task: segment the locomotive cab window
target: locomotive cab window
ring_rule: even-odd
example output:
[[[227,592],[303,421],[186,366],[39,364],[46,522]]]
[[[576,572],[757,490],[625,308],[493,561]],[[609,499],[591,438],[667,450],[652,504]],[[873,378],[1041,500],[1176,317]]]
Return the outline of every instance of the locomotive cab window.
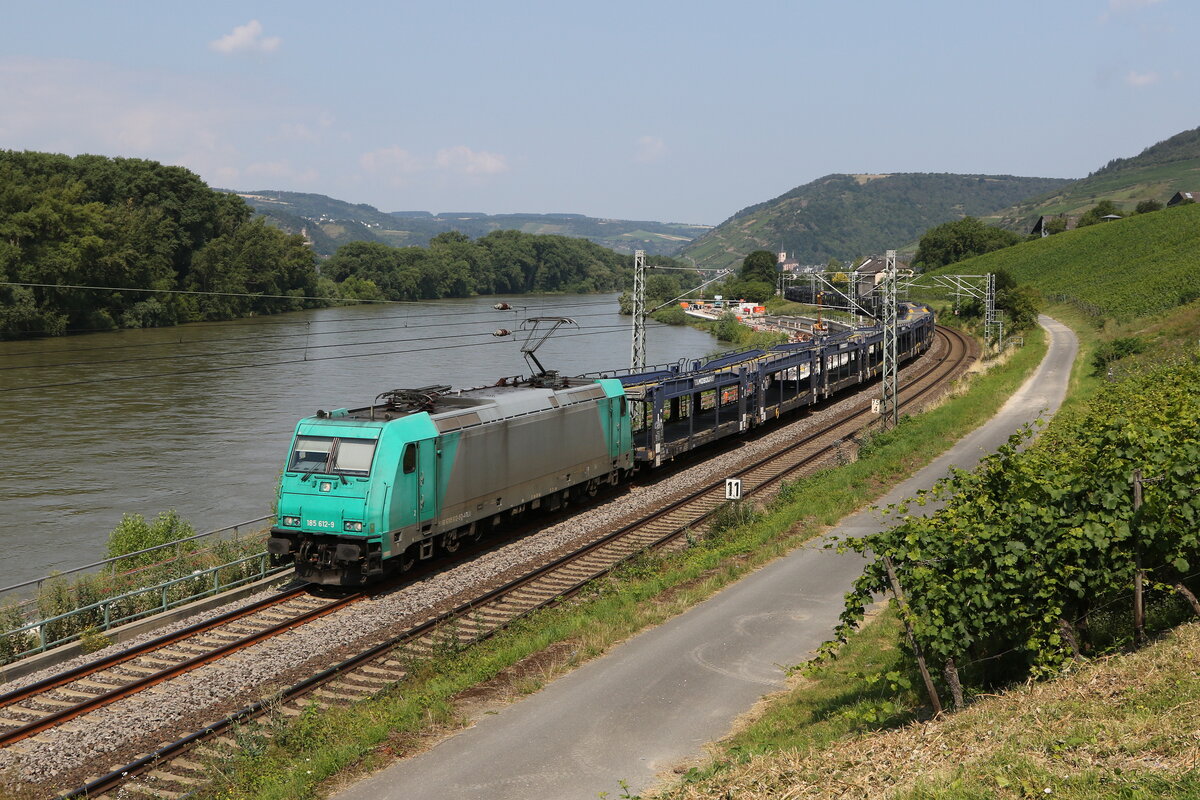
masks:
[[[402,459],[403,474],[410,474],[415,471],[417,458],[416,447],[415,443],[408,443],[405,448]]]
[[[323,437],[297,437],[296,444],[289,467],[290,471],[297,471],[366,476],[369,472],[376,445],[376,441],[368,439]]]
[[[376,443],[373,439],[340,439],[334,455],[334,472],[338,473],[364,476],[369,474]]]
[[[295,449],[288,469],[295,471],[306,471],[325,468],[327,463],[332,443],[332,438],[302,437],[297,437]]]

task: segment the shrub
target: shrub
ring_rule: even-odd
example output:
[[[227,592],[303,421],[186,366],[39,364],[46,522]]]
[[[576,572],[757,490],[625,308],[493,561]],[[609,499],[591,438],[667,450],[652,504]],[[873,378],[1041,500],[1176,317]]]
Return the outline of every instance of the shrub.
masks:
[[[672,325],[685,325],[688,319],[687,315],[681,307],[677,305],[672,305],[655,312],[653,318],[660,323]]]
[[[731,342],[737,341],[739,332],[742,327],[732,312],[725,312],[713,327],[713,333],[718,339]]]
[[[1111,364],[1124,358],[1144,352],[1147,348],[1147,343],[1138,336],[1117,338],[1099,345],[1093,355],[1092,362],[1094,376],[1103,377],[1107,374],[1108,368]]]
[[[709,519],[708,532],[709,536],[718,535],[728,530],[750,524],[758,519],[761,515],[752,504],[744,501],[728,501],[718,508]]]
[[[152,523],[148,523],[141,514],[125,514],[110,534],[107,546],[107,557],[113,558],[193,536],[195,532],[192,526],[172,509],[159,514]],[[126,570],[153,563],[162,560],[160,554],[146,554],[121,561],[121,569]]]

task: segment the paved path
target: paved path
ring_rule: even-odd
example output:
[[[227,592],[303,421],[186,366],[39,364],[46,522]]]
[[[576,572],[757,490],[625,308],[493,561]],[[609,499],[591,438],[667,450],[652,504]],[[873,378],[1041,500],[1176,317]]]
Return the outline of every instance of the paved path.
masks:
[[[803,661],[832,631],[842,607],[842,596],[862,566],[858,556],[822,550],[817,542],[768,565],[664,625],[645,632],[547,686],[543,690],[499,711],[419,756],[395,764],[338,795],[339,800],[504,800],[570,800],[620,795],[620,779],[635,793],[655,783],[656,777],[728,732],[735,717],[750,708],[762,695],[784,687],[783,667]],[[1037,371],[993,419],[883,498],[880,505],[896,502],[932,485],[951,465],[968,468],[1004,442],[1020,425],[1057,408],[1063,398],[1076,350],[1075,336],[1064,326],[1044,316],[1039,319],[1050,335],[1050,351]],[[842,520],[835,534],[860,534],[879,530],[877,516],[864,511]]]

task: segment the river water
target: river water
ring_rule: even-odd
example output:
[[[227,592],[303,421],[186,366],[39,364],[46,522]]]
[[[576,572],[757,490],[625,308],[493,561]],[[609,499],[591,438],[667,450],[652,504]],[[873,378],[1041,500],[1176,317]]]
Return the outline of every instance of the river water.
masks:
[[[0,343],[0,547],[0,587],[103,558],[108,534],[126,512],[152,517],[174,507],[199,533],[269,514],[274,489],[296,420],[318,410],[367,405],[382,391],[442,384],[463,388],[493,383],[498,377],[530,374],[519,348],[525,337],[493,338],[497,327],[519,332],[524,319],[535,316],[571,316],[579,326],[562,328],[536,352],[544,366],[569,375],[628,366],[631,346],[630,319],[617,314],[616,295],[483,297],[414,304],[361,305],[171,328],[110,332],[34,341]],[[715,339],[692,328],[651,324],[647,336],[648,363],[667,363],[717,350]],[[498,312],[491,306],[502,299],[515,310]]]

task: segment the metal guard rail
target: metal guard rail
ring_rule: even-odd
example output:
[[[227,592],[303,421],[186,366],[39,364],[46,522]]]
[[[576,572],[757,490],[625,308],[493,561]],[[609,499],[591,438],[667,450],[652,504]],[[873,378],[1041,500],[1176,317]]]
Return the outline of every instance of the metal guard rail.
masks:
[[[286,570],[288,566],[269,567],[268,555],[265,551],[150,586],[143,587],[90,604],[59,615],[39,620],[0,634],[0,640],[33,635],[37,637],[37,645],[11,655],[9,662],[51,649],[81,638],[85,632],[103,631],[174,608],[204,597],[214,595]],[[59,638],[51,638],[54,624],[90,612],[96,613],[101,619],[83,629]],[[120,602],[151,593],[159,593],[159,603],[126,614],[114,616],[114,611]],[[260,563],[257,569],[227,583],[221,581],[221,571],[256,560]],[[171,599],[170,588],[190,582],[204,583],[204,588]],[[211,582],[206,579],[211,574]]]

